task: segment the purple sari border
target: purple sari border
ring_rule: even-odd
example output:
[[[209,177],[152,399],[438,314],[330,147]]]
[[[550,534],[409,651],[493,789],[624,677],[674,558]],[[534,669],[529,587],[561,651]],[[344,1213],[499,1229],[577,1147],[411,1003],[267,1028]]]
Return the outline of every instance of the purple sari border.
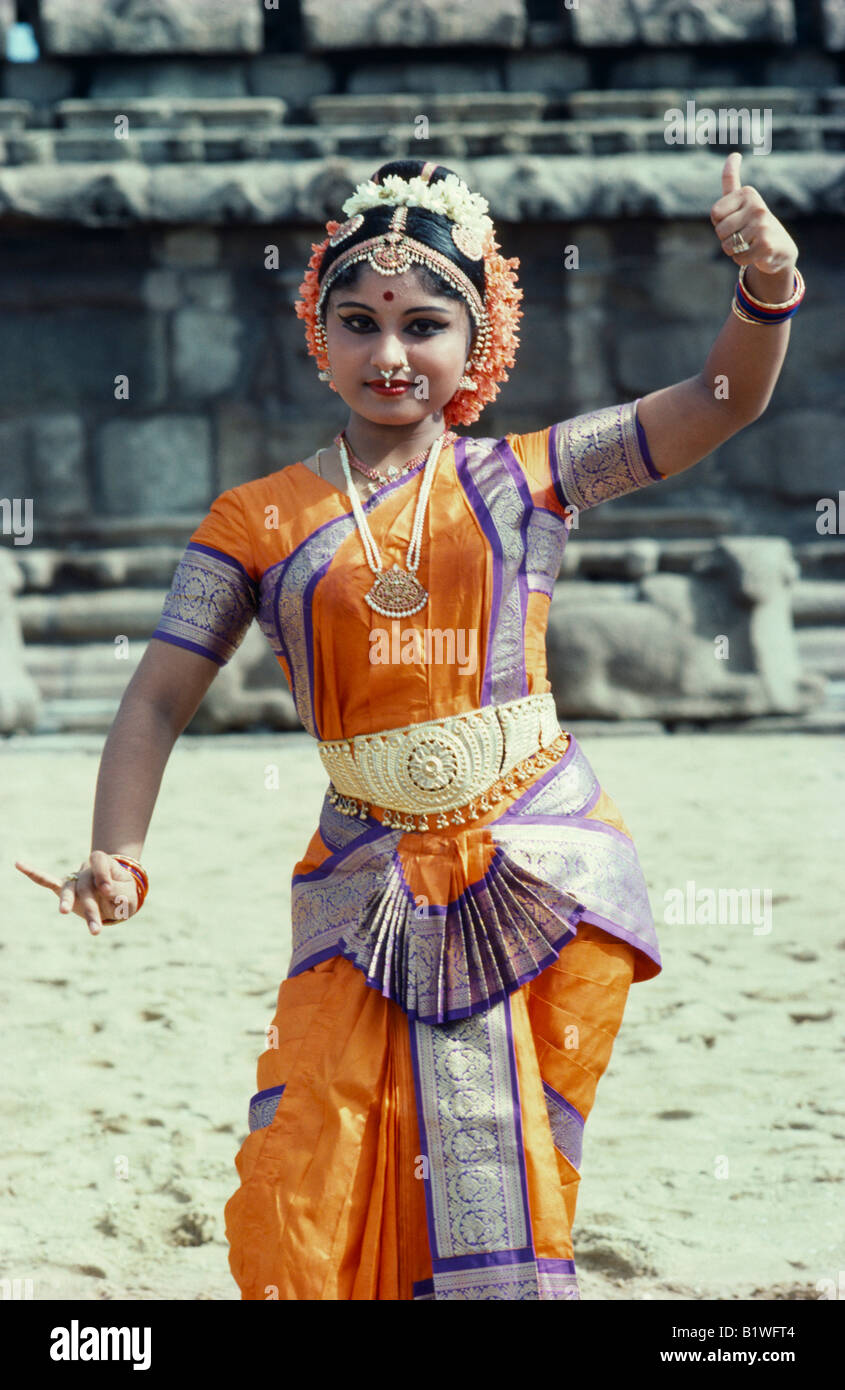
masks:
[[[502,594],[502,574],[503,554],[501,542],[487,506],[469,472],[467,441],[463,440],[461,449],[455,448],[455,463],[458,479],[493,554],[493,591],[487,630],[485,653],[485,666],[481,692],[481,707],[492,703],[492,672],[494,645],[493,636],[498,625]]]
[[[431,1173],[431,1158],[427,1136],[422,1096],[422,1082],[419,1059],[419,1047],[413,1019],[408,1024],[416,1110],[418,1125],[418,1135],[426,1172]],[[437,1248],[437,1238],[433,1208],[430,1179],[426,1177],[424,1190],[429,1247],[433,1255]],[[434,1292],[433,1280],[431,1286]]]
[[[324,823],[326,819],[325,808],[331,809],[331,803],[325,802],[318,827],[319,832],[325,844],[331,848],[334,854],[350,848],[360,839],[360,835],[344,844],[332,840]],[[376,819],[368,814],[366,819],[360,819],[361,826],[370,830],[381,824]],[[365,833],[362,829],[361,834]]]
[[[274,1118],[281,1098],[286,1088],[286,1083],[259,1091],[251,1097],[248,1108],[248,1125],[250,1133],[265,1128],[271,1124]]]
[[[524,631],[527,614],[527,596],[529,591],[527,565],[530,548],[529,532],[531,517],[534,509],[531,495],[522,469],[512,447],[504,436],[497,443],[495,451],[507,469],[523,505],[523,513],[520,525],[520,533],[522,545],[522,555],[518,571],[518,583],[523,626]],[[523,685],[520,693],[525,696],[528,692],[527,672],[523,661]]]
[[[197,653],[213,661],[220,667],[226,664],[226,660],[220,657],[208,648],[187,639],[180,638],[167,632],[156,629],[150,635],[149,640],[155,639],[168,642],[174,645]]]
[[[295,708],[298,708],[296,689],[296,674],[294,664],[291,660],[290,655],[279,618],[279,606],[284,564],[281,564],[279,575],[273,581],[273,602],[272,607],[273,627],[277,637],[280,652],[284,657],[290,676],[290,689]]]
[[[661,474],[653,463],[645,430],[639,419],[638,408],[641,398],[637,398],[635,402],[635,420],[638,442],[645,467],[655,481],[663,481],[667,475]]]
[[[383,837],[388,838],[396,835],[396,831],[385,827],[376,820],[372,826],[345,846],[329,856],[310,872],[292,875],[291,886],[301,883],[311,883],[328,877],[346,857],[361,848],[362,844],[374,842]]]
[[[647,956],[657,965],[663,967],[659,951],[634,933],[596,912],[586,909],[582,913],[582,920],[586,923],[597,927],[616,937],[632,947],[638,952]]]
[[[549,430],[547,450],[549,468],[555,494],[563,510],[571,514],[572,505],[565,495],[559,475],[557,464],[558,447],[557,440],[563,421],[552,425]]]
[[[570,734],[570,742],[562,758],[550,767],[527,788],[521,794],[502,814],[506,816],[516,811],[533,795],[537,793],[550,781],[557,775],[564,771],[575,757],[577,745],[574,736]]]
[[[518,1249],[513,1249],[444,1258],[432,1258],[432,1265],[434,1274],[458,1272],[464,1270],[506,1266],[534,1262],[535,1256],[533,1245]]]
[[[560,514],[552,509],[541,505],[537,503],[532,502],[532,508],[533,512],[540,513],[550,516],[556,522],[560,525],[561,519]],[[564,546],[569,538],[569,532],[567,528],[564,540]]]
[[[185,548],[207,554],[221,560],[240,572],[246,579],[253,590],[257,590],[260,581],[253,578],[242,563],[230,554],[198,541],[189,541]]]
[[[338,945],[335,943],[312,953],[296,965],[289,968],[287,978],[293,978],[321,963],[332,958],[343,954]]]
[[[585,1119],[573,1104],[567,1100],[547,1082],[543,1079],[542,1084],[545,1093],[558,1105],[569,1113],[573,1119],[577,1121],[583,1126],[585,1125]]]
[[[564,817],[548,814],[532,815],[527,812],[519,816],[519,825],[545,824],[558,825],[565,818],[568,827],[576,827],[597,833],[608,835],[629,846],[635,845],[632,837],[603,821],[583,816],[581,813],[572,816]],[[495,823],[496,827],[507,819],[505,814]]]
[[[317,586],[328,570],[334,559],[334,555],[326,563],[315,570],[305,587],[302,597],[302,619],[304,629],[308,695],[312,728],[317,739],[321,739],[321,733],[317,719],[314,667],[314,631],[312,617],[313,598]]]
[[[520,1092],[514,1042],[510,997],[508,997],[505,1008],[506,1029],[508,1048],[508,1059],[514,1105],[514,1126],[516,1138],[520,1183],[523,1203],[525,1223],[529,1244],[526,1254],[534,1259],[534,1237],[528,1191]],[[521,1252],[509,1252],[519,1255]],[[536,973],[540,973],[540,967]]]

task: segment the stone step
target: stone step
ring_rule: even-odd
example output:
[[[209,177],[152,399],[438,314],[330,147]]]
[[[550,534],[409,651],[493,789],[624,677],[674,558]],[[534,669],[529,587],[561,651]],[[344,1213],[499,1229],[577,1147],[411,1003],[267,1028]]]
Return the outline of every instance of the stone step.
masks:
[[[447,93],[421,92],[415,93],[397,92],[314,96],[310,103],[309,111],[317,125],[324,126],[357,126],[414,123],[422,113],[431,123],[450,124],[490,124],[503,129],[512,121],[539,122],[549,103],[543,92],[463,92]]]
[[[705,544],[712,545],[713,540],[727,534],[729,520],[724,511],[713,508],[691,508],[639,505],[609,513],[599,508],[587,512],[579,517],[579,536],[574,544],[581,545],[586,540],[638,539],[647,536],[657,537],[662,545],[671,540],[687,543],[693,540],[700,542],[706,537]]]
[[[61,222],[93,228],[143,223],[200,228],[236,217],[241,225],[285,222],[310,229],[331,188],[352,187],[368,174],[372,158],[419,157],[419,143],[410,129],[382,128],[364,142],[355,130],[326,136],[317,156],[297,166],[297,161],[240,160],[206,164],[197,177],[174,165],[147,165],[110,154],[106,161],[56,164],[47,161],[31,167],[3,167],[3,139],[0,135],[0,200],[7,222]],[[650,220],[706,218],[723,159],[720,151],[664,146],[659,154],[644,154],[635,161],[626,153],[578,157],[558,152],[531,160],[521,150],[485,149],[486,130],[479,142],[475,179],[483,186],[494,216],[512,222],[541,217],[543,221],[644,216]],[[839,191],[842,163],[839,151],[817,151],[811,160],[803,153],[772,153],[747,173],[779,216],[841,215]],[[449,143],[431,138],[426,147],[435,158],[465,157],[473,145],[458,128]],[[667,152],[681,148],[689,153],[670,159]],[[507,136],[519,146],[521,136]]]
[[[60,548],[67,554],[83,555],[87,553],[81,546],[96,548],[101,552],[120,547],[142,547],[152,549],[159,545],[179,546],[183,547],[205,514],[202,510],[180,513],[174,511],[144,516],[116,516],[45,517],[39,521],[38,533],[45,545],[36,549],[20,546],[10,547],[15,559],[22,564],[26,555],[46,553],[49,549]]]
[[[234,128],[240,132],[250,128],[262,131],[281,124],[287,114],[287,103],[279,97],[216,97],[208,98],[161,96],[126,96],[118,98],[93,98],[61,100],[53,108],[56,124],[69,131],[102,132],[114,140],[116,136],[116,123],[124,119],[130,132],[150,128],[180,131],[189,124],[204,129]]]
[[[629,602],[633,603],[639,601],[639,591],[636,584],[611,581],[596,582],[577,579],[563,578],[558,581],[553,602],[565,605],[569,603],[580,606],[584,604]]]
[[[423,112],[432,120],[502,121],[517,115],[537,120],[552,107],[573,119],[615,121],[639,117],[663,119],[668,109],[686,111],[688,101],[698,110],[771,111],[774,120],[788,116],[845,115],[845,86],[811,87],[764,86],[735,88],[659,87],[574,90],[553,100],[544,93],[541,83],[516,91],[491,90],[486,80],[474,88],[463,66],[459,90],[452,84],[443,90],[352,91],[342,94],[319,93],[310,97],[310,112],[318,124],[401,121]],[[282,74],[278,79],[279,94],[183,96],[160,92],[150,95],[122,92],[118,95],[60,99],[45,109],[38,103],[14,97],[0,98],[0,132],[20,131],[48,121],[67,130],[103,130],[114,138],[115,118],[127,117],[130,128],[181,129],[188,121],[209,128],[231,127],[264,129],[285,121],[291,108],[284,89],[289,78]],[[272,55],[271,61],[285,61],[281,55]]]
[[[35,735],[43,733],[107,733],[111,726],[117,713],[120,702],[118,697],[101,697],[88,699],[62,698],[44,700],[39,721],[34,731]]]
[[[724,87],[621,89],[575,91],[563,98],[561,104],[570,115],[577,118],[600,118],[613,121],[634,116],[663,118],[667,109],[678,108],[685,113],[687,102],[692,101],[698,110],[706,108],[717,112],[722,109],[770,110],[776,119],[788,114],[805,115],[828,112],[837,113],[845,112],[845,89],[837,87],[822,89],[805,89],[781,86],[732,87],[728,91]]]
[[[129,139],[116,140],[113,132],[92,129],[13,131],[0,137],[0,152],[6,165],[87,163],[161,165],[190,162],[216,164],[249,161],[293,161],[341,156],[360,159],[419,156],[419,144],[412,115],[357,123],[340,118],[314,126],[253,127],[237,130],[210,130],[197,123],[176,130],[134,129]],[[606,156],[630,154],[700,154],[703,147],[692,140],[677,144],[666,143],[667,127],[662,119],[531,120],[516,116],[503,120],[431,120],[426,135],[439,157],[480,157],[506,154]],[[779,155],[804,152],[835,153],[845,148],[845,115],[777,116],[773,131],[774,147]],[[729,139],[751,157],[756,151],[746,140]],[[428,114],[423,104],[415,112]]]
[[[327,152],[326,138],[310,126],[291,127],[287,129],[251,128],[240,130],[215,130],[186,125],[175,131],[135,130],[129,140],[116,141],[113,135],[96,131],[38,131],[37,157],[51,159],[58,163],[99,162],[118,160],[154,165],[185,162],[216,163],[250,160],[272,160],[293,161],[324,156]],[[6,137],[6,146],[10,162],[27,163],[35,156],[27,154],[27,135]]]
[[[29,123],[34,119],[35,111],[34,105],[28,101],[5,98],[0,101],[0,133],[8,133],[25,130]]]
[[[29,613],[28,622],[44,624],[41,607],[28,601],[40,594],[49,594],[51,607],[57,599],[67,613],[76,612],[75,604],[98,604],[104,591],[120,591],[126,593],[125,607],[149,615],[153,588],[157,598],[167,590],[185,545],[169,543],[139,547],[115,547],[84,549],[15,547],[12,553],[23,574],[22,613]],[[686,572],[713,549],[714,539],[659,539],[636,534],[622,539],[580,537],[577,533],[564,552],[560,578],[633,579],[658,571]],[[794,547],[793,552],[803,574],[793,590],[793,614],[796,625],[845,623],[845,580],[832,577],[845,571],[845,548],[822,543]],[[147,595],[136,600],[135,593]]]
[[[800,661],[804,669],[825,675],[832,681],[845,681],[845,634],[842,630],[828,627],[806,627],[796,631],[796,645]],[[832,697],[833,692],[828,690],[828,700]]]
[[[111,643],[82,642],[77,644],[27,644],[24,653],[24,666],[36,683],[43,701],[42,716],[36,732],[108,731],[125,690],[147,645],[142,639],[130,645],[127,660],[117,660]],[[215,682],[191,724],[192,731],[259,724],[280,728],[299,727],[287,690],[283,689],[275,670],[252,681],[250,688],[234,692],[225,688],[238,673],[230,668],[221,683]],[[795,634],[799,660],[805,673],[827,678],[823,711],[845,708],[845,642],[841,628],[802,628]],[[559,596],[563,604],[638,602],[638,585],[613,582],[595,583],[568,579]],[[235,655],[233,667],[239,666],[244,654],[244,646]],[[262,644],[264,639],[253,632],[252,637]]]
[[[817,627],[827,624],[840,624],[845,626],[845,580],[802,579],[794,586],[792,600],[793,621],[797,627]]]
[[[152,165],[189,162],[212,163],[245,160],[294,160],[323,157],[326,153],[326,139],[316,133],[313,127],[303,126],[275,132],[260,130],[221,133],[186,127],[178,132],[134,131],[130,139],[119,141],[105,133],[43,130],[29,131],[8,135],[0,141],[0,145],[5,152],[4,162],[11,165],[38,163],[139,163]]]
[[[841,538],[832,536],[814,541],[793,544],[793,554],[805,579],[824,579],[845,578],[845,537]]]
[[[845,86],[838,86],[819,90],[819,110],[825,112],[845,114]]]
[[[113,646],[118,637],[147,640],[157,625],[167,590],[149,589],[120,589],[100,591],[93,602],[91,592],[77,592],[69,594],[22,594],[16,604],[25,643],[49,642],[103,641]]]
[[[126,658],[116,659],[114,647],[107,643],[49,644],[28,643],[24,650],[24,664],[45,700],[63,699],[80,700],[103,699],[107,700],[120,699],[141,659],[146,643],[138,641],[128,647]]]
[[[176,544],[148,546],[136,549],[114,548],[86,551],[55,548],[33,549],[19,546],[13,555],[23,573],[27,592],[67,589],[73,586],[98,593],[103,589],[152,585],[167,588],[185,547]]]

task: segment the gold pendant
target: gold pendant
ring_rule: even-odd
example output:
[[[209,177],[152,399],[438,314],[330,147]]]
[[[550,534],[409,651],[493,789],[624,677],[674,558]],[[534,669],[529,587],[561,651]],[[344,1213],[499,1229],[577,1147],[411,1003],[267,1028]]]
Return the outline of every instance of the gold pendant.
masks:
[[[413,615],[421,610],[427,602],[429,595],[413,574],[395,564],[390,570],[379,572],[371,589],[365,596],[366,602],[377,612],[384,616],[400,618]]]

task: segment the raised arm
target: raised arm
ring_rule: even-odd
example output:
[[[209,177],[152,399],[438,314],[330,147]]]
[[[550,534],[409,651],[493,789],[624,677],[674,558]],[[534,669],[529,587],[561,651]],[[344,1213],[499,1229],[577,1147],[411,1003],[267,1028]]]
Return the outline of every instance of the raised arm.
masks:
[[[719,445],[760,416],[767,407],[780,373],[790,337],[790,320],[777,324],[746,323],[731,310],[700,372],[695,376],[642,397],[637,408],[655,466],[665,476],[675,475],[707,456]],[[746,266],[745,283],[751,295],[769,304],[785,303],[792,295],[798,251],[796,243],[767,207],[759,192],[751,186],[740,186],[739,170],[742,154],[730,153],[722,170],[722,195],[710,210],[711,221],[724,251],[739,266]],[[751,249],[736,255],[729,249],[735,232],[740,232]]]

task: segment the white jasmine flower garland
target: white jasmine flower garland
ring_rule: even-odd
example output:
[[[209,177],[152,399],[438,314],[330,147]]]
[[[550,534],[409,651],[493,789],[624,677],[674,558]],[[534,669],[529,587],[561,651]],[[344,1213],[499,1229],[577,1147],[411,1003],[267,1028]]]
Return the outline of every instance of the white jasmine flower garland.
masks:
[[[472,193],[465,183],[454,174],[449,174],[441,181],[431,184],[416,175],[407,181],[398,175],[388,175],[380,185],[371,180],[361,183],[341,207],[347,218],[381,204],[416,206],[444,215],[474,234],[482,244],[486,244],[493,231],[493,222],[487,214],[489,203],[480,195]]]

